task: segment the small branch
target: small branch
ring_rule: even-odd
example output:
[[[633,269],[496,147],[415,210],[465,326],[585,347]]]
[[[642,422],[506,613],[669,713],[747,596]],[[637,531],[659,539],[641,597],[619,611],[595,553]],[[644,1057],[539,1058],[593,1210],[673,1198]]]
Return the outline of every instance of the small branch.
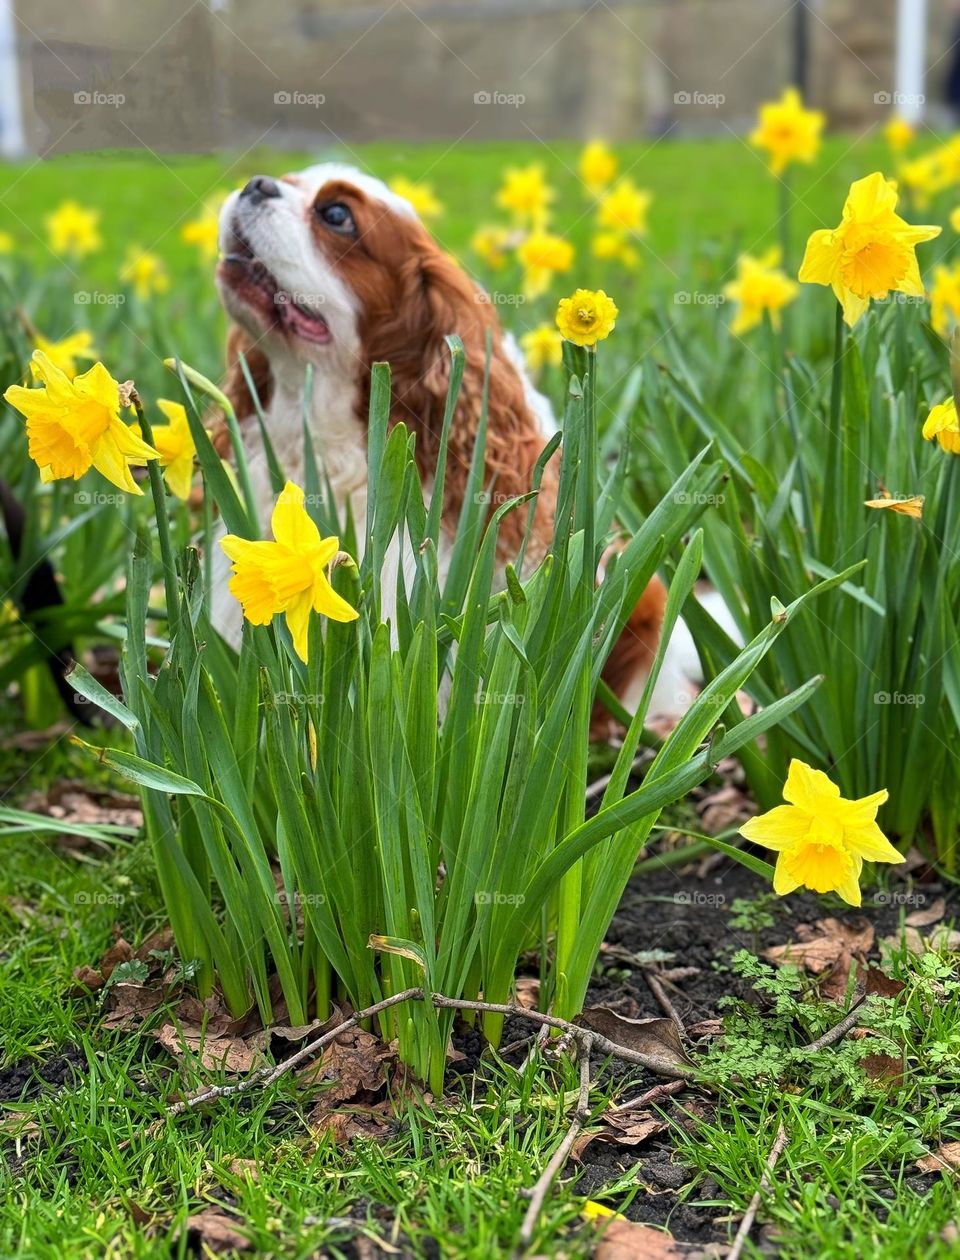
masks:
[[[639,1096],[622,1104],[611,1106],[607,1110],[617,1113],[621,1113],[643,1107],[679,1092],[687,1087],[687,1082],[683,1080],[664,1081],[649,1089]]]
[[[744,1216],[726,1260],[738,1260],[741,1254],[757,1214],[763,1194],[769,1187],[773,1172],[780,1155],[787,1144],[788,1138],[785,1128],[781,1122],[773,1145],[768,1156],[761,1180]]]
[[[664,1012],[674,1023],[681,1033],[685,1031],[683,1021],[666,992],[656,972],[651,969],[643,968],[642,973],[651,992]]]
[[[580,1072],[580,1086],[577,1105],[566,1134],[530,1192],[530,1203],[523,1221],[514,1253],[515,1257],[523,1255],[530,1246],[538,1218],[552,1183],[565,1164],[576,1139],[590,1118],[589,1094],[590,1088],[590,1057],[595,1035],[580,1030],[575,1039],[577,1047]]]
[[[803,1054],[812,1054],[833,1044],[843,1038],[859,1021],[863,1013],[864,999],[862,999],[853,1006],[839,1023],[815,1040],[802,1048]]]

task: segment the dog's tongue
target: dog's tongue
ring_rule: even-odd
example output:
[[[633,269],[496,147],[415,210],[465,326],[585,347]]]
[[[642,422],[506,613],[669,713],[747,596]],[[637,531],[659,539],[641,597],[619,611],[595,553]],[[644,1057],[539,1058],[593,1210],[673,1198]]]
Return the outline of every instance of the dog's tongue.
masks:
[[[331,339],[329,327],[317,310],[311,311],[295,303],[287,294],[278,294],[277,304],[283,326],[293,334],[305,340],[321,344],[328,343]],[[280,301],[281,296],[287,300]]]

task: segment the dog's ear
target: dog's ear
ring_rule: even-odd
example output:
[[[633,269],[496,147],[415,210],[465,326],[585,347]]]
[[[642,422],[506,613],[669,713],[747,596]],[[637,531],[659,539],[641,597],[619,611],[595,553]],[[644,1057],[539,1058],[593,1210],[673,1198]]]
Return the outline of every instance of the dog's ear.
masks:
[[[236,324],[231,324],[226,341],[226,371],[221,387],[232,406],[239,423],[255,415],[258,401],[261,409],[265,410],[269,404],[273,388],[273,380],[269,361],[264,351],[258,347],[251,336]],[[212,441],[219,455],[224,458],[230,454],[230,441],[225,419],[217,410],[212,427]],[[241,364],[241,356],[245,362],[256,393],[255,401]]]

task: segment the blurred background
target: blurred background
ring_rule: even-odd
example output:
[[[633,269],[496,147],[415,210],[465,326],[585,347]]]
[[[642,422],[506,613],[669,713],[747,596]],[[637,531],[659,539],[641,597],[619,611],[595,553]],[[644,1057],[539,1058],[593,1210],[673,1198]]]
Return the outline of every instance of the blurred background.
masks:
[[[940,126],[949,117],[959,6],[946,0],[504,0],[270,0],[182,0],[131,4],[125,0],[0,0],[0,141],[7,157],[120,147],[189,154],[257,145],[292,148],[389,140],[544,140],[602,135],[614,141],[664,133],[705,135],[744,130],[761,101],[793,82],[836,128],[862,129],[881,124],[891,111]]]

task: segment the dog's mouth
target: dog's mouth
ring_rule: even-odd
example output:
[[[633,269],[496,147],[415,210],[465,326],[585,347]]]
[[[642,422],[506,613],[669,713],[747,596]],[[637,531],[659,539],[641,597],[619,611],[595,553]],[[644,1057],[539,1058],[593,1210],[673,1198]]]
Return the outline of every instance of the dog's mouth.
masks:
[[[271,329],[317,344],[328,344],[331,340],[329,325],[317,309],[321,299],[283,289],[272,274],[255,255],[253,248],[242,234],[233,230],[228,249],[222,256],[218,265],[218,276],[237,298]]]

